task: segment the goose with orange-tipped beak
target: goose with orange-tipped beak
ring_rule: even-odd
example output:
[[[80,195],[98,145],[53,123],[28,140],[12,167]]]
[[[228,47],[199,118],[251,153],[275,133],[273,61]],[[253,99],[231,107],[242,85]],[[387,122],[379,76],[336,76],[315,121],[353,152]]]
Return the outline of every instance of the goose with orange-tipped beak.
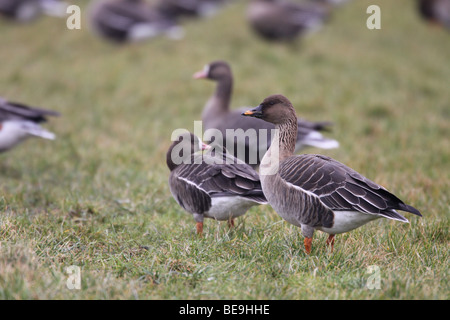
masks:
[[[41,127],[40,123],[47,121],[46,116],[59,116],[58,112],[38,108],[30,107],[20,103],[12,102],[0,97],[0,152],[6,151],[14,147],[29,137],[38,137],[51,140],[55,139],[55,135]]]
[[[273,95],[268,97],[257,107],[242,114],[246,116],[255,117],[274,124],[277,130],[270,148],[264,156],[260,169],[261,186],[268,202],[281,217],[295,226],[300,227],[305,238],[304,242],[306,253],[311,252],[313,234],[316,229],[330,234],[326,242],[333,248],[335,235],[350,231],[378,218],[386,218],[405,222],[409,221],[396,210],[409,212],[421,216],[420,212],[415,208],[406,204],[383,187],[373,182],[354,170],[339,162],[326,156],[310,154],[294,155],[297,126],[297,118],[295,110],[289,100],[282,95]]]

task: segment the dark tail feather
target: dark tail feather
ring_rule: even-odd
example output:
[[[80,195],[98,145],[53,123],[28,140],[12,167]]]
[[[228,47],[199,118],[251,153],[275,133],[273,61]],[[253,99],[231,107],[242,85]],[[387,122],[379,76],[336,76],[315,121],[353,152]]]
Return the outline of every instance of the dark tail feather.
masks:
[[[412,213],[419,216],[422,216],[422,214],[415,208],[411,206],[404,204],[400,204],[398,209],[404,211]]]

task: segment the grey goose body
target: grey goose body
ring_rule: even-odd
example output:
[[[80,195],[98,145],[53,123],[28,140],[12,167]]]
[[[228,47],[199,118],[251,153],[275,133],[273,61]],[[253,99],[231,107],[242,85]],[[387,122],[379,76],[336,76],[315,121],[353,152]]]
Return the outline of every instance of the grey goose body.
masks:
[[[437,24],[442,26],[450,30],[450,0],[417,0],[417,5],[419,13],[423,19],[429,22]]]
[[[328,7],[318,3],[309,2],[299,3],[287,0],[252,0],[248,6],[246,15],[249,24],[253,31],[263,38],[270,41],[292,41],[298,37],[308,32],[316,30],[321,27],[324,22],[329,16],[329,11]]]
[[[0,15],[12,20],[20,22],[28,22],[33,20],[40,16],[41,14],[45,14],[60,17],[65,16],[67,4],[64,2],[57,0],[0,0]]]
[[[59,116],[58,112],[37,108],[30,107],[20,103],[12,102],[0,97],[0,152],[6,151],[14,147],[27,138],[32,136],[47,139],[54,139],[54,134],[44,129],[39,124],[46,121],[48,116]]]
[[[272,132],[275,128],[274,124],[259,119],[242,117],[241,114],[248,108],[242,107],[234,110],[230,110],[230,105],[233,87],[233,77],[230,65],[224,61],[215,61],[207,65],[204,69],[194,74],[194,78],[199,79],[208,79],[217,82],[216,88],[213,94],[206,103],[202,114],[203,130],[216,129],[221,132],[222,140],[215,143],[221,143],[236,157],[254,167],[258,166],[264,154],[270,146],[272,139]],[[304,119],[298,119],[297,124],[297,136],[295,148],[295,153],[307,147],[313,147],[325,149],[337,148],[339,145],[338,141],[326,137],[320,132],[328,129],[332,123],[327,121],[321,122],[311,122]],[[233,135],[227,135],[228,129],[235,130],[242,129],[243,132],[248,132],[253,129],[257,136],[252,141],[248,138],[242,137],[237,138]],[[239,152],[239,150],[244,150],[244,152]]]
[[[107,40],[118,43],[134,42],[148,39],[163,34],[170,36],[168,37],[178,38],[182,36],[183,32],[181,27],[177,25],[174,20],[164,15],[150,6],[145,0],[101,0],[93,3],[89,10],[89,15],[90,25],[95,33]]]
[[[261,187],[259,176],[250,166],[235,159],[230,159],[231,155],[218,153],[215,147],[215,154],[205,151],[206,146],[194,134],[186,134],[178,137],[167,151],[167,164],[171,172],[169,178],[169,184],[171,192],[175,200],[183,209],[192,214],[197,224],[197,233],[202,234],[204,217],[222,221],[229,221],[233,226],[233,219],[244,214],[253,206],[267,203]],[[179,156],[180,152],[184,154],[177,161],[173,160]]]
[[[292,224],[301,227],[305,240],[305,247],[307,252],[311,252],[311,243],[314,230],[320,230],[330,234],[327,243],[334,244],[334,235],[350,231],[363,225],[375,219],[383,217],[404,222],[409,221],[396,210],[401,210],[421,216],[418,210],[406,204],[383,187],[368,179],[356,171],[333,159],[325,156],[308,154],[298,155],[293,155],[296,128],[295,124],[296,118],[295,110],[289,100],[281,95],[275,95],[267,98],[255,109],[247,111],[243,115],[262,118],[275,124],[278,130],[274,138],[277,148],[271,147],[264,157],[260,169],[260,177],[263,190],[268,202],[281,217]]]

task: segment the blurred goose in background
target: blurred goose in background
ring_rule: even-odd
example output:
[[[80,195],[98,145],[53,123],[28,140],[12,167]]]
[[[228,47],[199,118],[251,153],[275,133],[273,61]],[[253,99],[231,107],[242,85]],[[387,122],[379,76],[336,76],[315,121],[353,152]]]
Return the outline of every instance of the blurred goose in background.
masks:
[[[0,15],[12,20],[20,22],[29,22],[34,20],[42,14],[50,15],[51,16],[64,17],[66,14],[66,9],[68,4],[62,1],[56,0],[0,0]]]
[[[186,17],[206,17],[214,15],[226,2],[229,2],[229,0],[159,0],[155,5],[158,10],[164,14],[178,20],[178,19]]]
[[[247,20],[250,26],[255,32],[266,40],[277,41],[292,41],[302,35],[315,31],[321,27],[325,20],[329,18],[330,11],[330,6],[325,6],[320,3],[308,2],[297,3],[289,0],[252,0],[247,7]]]
[[[104,38],[113,42],[121,43],[141,41],[163,34],[173,39],[178,39],[183,37],[184,33],[182,28],[172,19],[162,14],[153,8],[144,0],[101,0],[95,2],[89,9],[89,15],[90,23],[95,33]]]
[[[188,132],[179,136],[172,144],[167,153],[166,162],[170,171],[169,184],[172,195],[178,204],[188,212],[192,214],[196,222],[197,234],[202,235],[204,218],[209,218],[221,221],[228,221],[230,227],[235,225],[233,219],[244,214],[253,206],[267,203],[262,191],[258,174],[248,165],[235,159],[230,155],[217,152],[218,148],[213,148],[216,153],[208,152],[212,148],[205,144],[196,136]]]
[[[271,147],[265,155],[260,168],[260,177],[263,190],[268,202],[279,215],[288,222],[300,228],[305,238],[304,245],[307,253],[311,252],[313,234],[315,230],[320,230],[329,234],[327,242],[333,250],[335,234],[344,233],[359,227],[375,219],[383,217],[404,222],[409,221],[395,210],[401,210],[421,216],[420,212],[411,206],[407,205],[394,195],[381,186],[371,181],[354,170],[335,160],[326,156],[309,154],[299,155],[293,155],[297,132],[296,113],[290,101],[282,95],[275,95],[267,97],[257,108],[246,111],[243,115],[258,118],[273,124],[279,129],[271,146],[277,145],[278,149]]]
[[[60,0],[39,0],[41,4],[43,11],[46,15],[58,17],[63,17],[67,16],[67,8],[69,5],[68,3]]]
[[[450,0],[417,0],[419,12],[423,19],[428,21],[442,26],[450,30]]]
[[[46,116],[59,116],[58,112],[37,108],[33,108],[17,103],[8,101],[0,97],[0,152],[4,152],[12,148],[24,140],[29,137],[38,137],[52,140],[56,137],[54,134],[42,128],[39,124],[46,121]]]
[[[255,167],[259,164],[262,157],[270,145],[272,139],[271,130],[275,128],[273,124],[254,118],[246,118],[241,116],[241,113],[248,109],[245,107],[234,110],[230,110],[230,104],[233,86],[233,77],[230,65],[224,61],[215,61],[203,67],[204,69],[194,74],[194,79],[208,79],[217,82],[216,90],[207,102],[202,113],[203,130],[216,129],[222,132],[223,141],[218,143],[222,144],[236,157]],[[337,148],[340,144],[335,140],[324,137],[319,131],[327,129],[331,124],[330,122],[310,122],[306,120],[299,119],[297,123],[298,127],[295,149],[296,152],[306,147],[315,147],[325,149]],[[237,139],[231,137],[227,140],[226,129],[241,129],[245,131],[251,129],[255,129],[257,134],[257,143],[251,141],[247,139]],[[262,129],[267,130],[267,135],[263,136],[263,131],[258,131]],[[245,150],[245,156],[238,152],[238,150]],[[265,139],[266,143],[261,142],[262,146],[260,144],[260,139]],[[236,146],[232,149],[231,150],[231,146]]]

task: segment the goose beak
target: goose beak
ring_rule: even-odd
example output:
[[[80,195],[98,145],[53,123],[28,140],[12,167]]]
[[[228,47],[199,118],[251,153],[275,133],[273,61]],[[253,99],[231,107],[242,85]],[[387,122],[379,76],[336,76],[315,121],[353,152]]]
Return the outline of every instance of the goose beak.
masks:
[[[247,116],[255,117],[257,118],[261,118],[262,116],[262,108],[260,104],[259,106],[253,109],[249,110],[246,111],[242,113],[242,115]]]

